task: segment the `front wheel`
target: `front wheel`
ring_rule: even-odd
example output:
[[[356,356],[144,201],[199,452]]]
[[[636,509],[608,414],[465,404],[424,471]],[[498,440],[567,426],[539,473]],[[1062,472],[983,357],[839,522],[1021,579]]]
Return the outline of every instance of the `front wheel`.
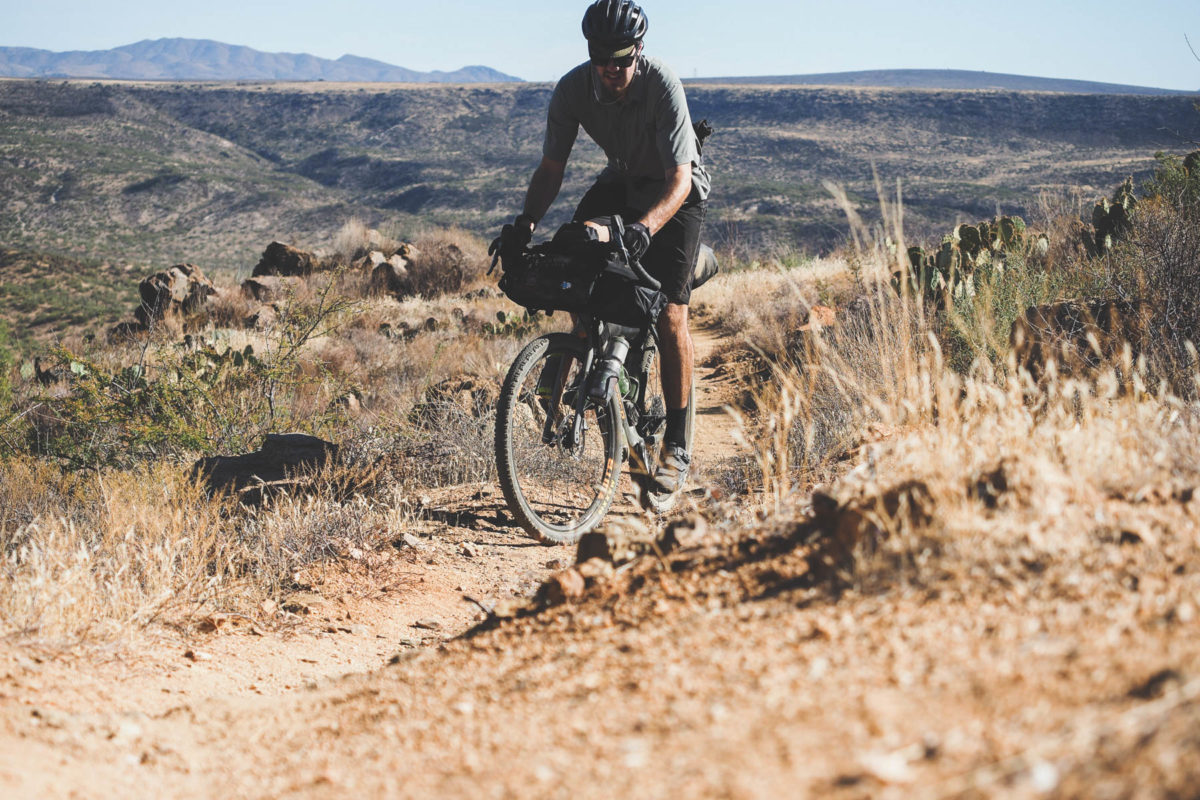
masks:
[[[588,349],[586,341],[560,332],[535,339],[518,354],[506,377],[498,400],[495,440],[495,451],[500,484],[510,510],[525,530],[541,542],[571,544],[598,525],[614,501],[621,466],[618,458],[621,440],[619,399],[600,406],[586,401],[581,419],[576,419],[576,395],[585,390],[583,370]]]

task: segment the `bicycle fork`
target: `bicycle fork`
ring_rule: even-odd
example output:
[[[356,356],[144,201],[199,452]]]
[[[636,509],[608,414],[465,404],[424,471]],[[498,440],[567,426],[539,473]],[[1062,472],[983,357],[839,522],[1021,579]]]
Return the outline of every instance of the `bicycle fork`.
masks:
[[[574,392],[572,400],[573,413],[568,430],[560,434],[559,427],[560,417],[553,411],[559,407],[556,401],[552,403],[543,428],[542,440],[544,444],[551,445],[557,442],[569,451],[573,451],[582,439],[585,423],[585,409],[587,398],[584,388],[586,384],[585,378],[590,375],[595,359],[594,351],[589,349],[584,356],[584,362],[578,374],[581,378]],[[560,398],[564,390],[566,378],[570,371],[571,357],[564,355],[559,366],[558,375],[554,377],[552,398]]]

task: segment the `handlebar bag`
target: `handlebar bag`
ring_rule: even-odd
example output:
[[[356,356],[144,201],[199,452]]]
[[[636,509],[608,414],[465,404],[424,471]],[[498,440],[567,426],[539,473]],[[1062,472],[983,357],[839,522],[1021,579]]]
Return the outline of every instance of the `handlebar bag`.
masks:
[[[641,285],[632,269],[621,261],[621,255],[612,244],[597,241],[592,230],[579,223],[570,223],[561,228],[552,240],[537,246],[515,259],[506,259],[499,287],[511,300],[531,310],[572,312],[590,314],[601,320],[629,327],[642,328],[652,326],[668,302],[663,292]]]

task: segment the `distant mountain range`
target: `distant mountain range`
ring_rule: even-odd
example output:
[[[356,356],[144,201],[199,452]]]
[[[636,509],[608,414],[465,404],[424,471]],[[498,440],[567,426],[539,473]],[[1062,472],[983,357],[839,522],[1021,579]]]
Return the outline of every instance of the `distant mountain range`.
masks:
[[[854,86],[888,88],[1037,91],[1089,94],[1181,95],[1200,93],[1136,86],[1067,79],[1044,78],[978,71],[914,69],[896,69],[778,76],[723,77],[690,79],[686,83],[717,84],[797,85]]]
[[[209,40],[168,38],[138,42],[109,50],[56,52],[24,47],[0,47],[0,77],[31,78],[93,78],[131,80],[220,81],[240,80],[427,83],[483,83],[516,82],[523,80],[485,66],[467,66],[457,70],[423,72],[348,54],[334,61],[300,53],[270,53]],[[859,86],[888,88],[1037,91],[1089,94],[1175,95],[1200,93],[1150,87],[961,70],[898,69],[794,75],[693,78],[685,82],[696,84]]]
[[[421,72],[375,60],[349,55],[333,60],[297,53],[266,53],[247,47],[206,40],[169,38],[143,41],[109,50],[56,52],[32,48],[0,47],[0,76],[24,78],[91,78],[141,80],[246,80],[372,82],[461,83],[515,82],[521,79],[484,66],[467,66],[451,72]]]

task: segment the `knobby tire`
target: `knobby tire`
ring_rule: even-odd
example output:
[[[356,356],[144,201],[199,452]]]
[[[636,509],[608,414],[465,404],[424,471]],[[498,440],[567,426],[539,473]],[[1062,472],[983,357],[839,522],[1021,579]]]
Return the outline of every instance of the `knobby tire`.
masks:
[[[617,491],[621,465],[619,454],[621,443],[619,399],[614,398],[598,410],[589,403],[585,415],[586,427],[580,441],[569,448],[557,440],[546,442],[548,433],[558,434],[565,430],[574,413],[572,389],[582,391],[577,378],[589,348],[585,340],[566,334],[559,333],[542,336],[529,343],[516,357],[505,379],[497,405],[495,452],[500,484],[509,508],[520,525],[534,538],[545,543],[572,544],[599,524],[611,507]],[[545,365],[554,355],[568,365],[548,397],[537,396]]]

